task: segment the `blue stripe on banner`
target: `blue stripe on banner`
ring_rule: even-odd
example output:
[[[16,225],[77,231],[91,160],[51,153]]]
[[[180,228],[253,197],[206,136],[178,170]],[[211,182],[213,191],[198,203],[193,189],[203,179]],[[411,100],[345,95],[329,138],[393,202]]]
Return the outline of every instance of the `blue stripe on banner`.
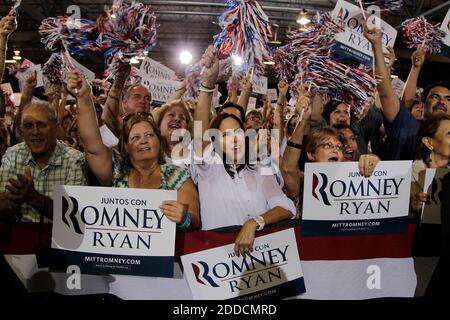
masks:
[[[299,295],[306,292],[305,285],[303,278],[303,276],[294,280],[284,283],[280,285],[269,288],[249,294],[230,299],[228,300],[258,300],[279,299],[286,298]]]
[[[336,42],[331,49],[332,53],[333,59],[336,57],[343,58],[351,61],[348,61],[349,64],[358,66],[357,65],[360,63],[368,67],[372,68],[372,57],[364,53],[346,45],[340,42]]]
[[[407,223],[407,216],[402,217],[364,220],[329,220],[302,220],[301,227],[302,236],[336,235],[366,234],[381,233],[402,233],[406,231]]]
[[[51,248],[50,270],[67,270],[67,266],[74,265],[79,267],[83,273],[102,274],[120,274],[144,276],[165,277],[172,278],[173,274],[174,256],[136,256],[114,255],[79,252]]]

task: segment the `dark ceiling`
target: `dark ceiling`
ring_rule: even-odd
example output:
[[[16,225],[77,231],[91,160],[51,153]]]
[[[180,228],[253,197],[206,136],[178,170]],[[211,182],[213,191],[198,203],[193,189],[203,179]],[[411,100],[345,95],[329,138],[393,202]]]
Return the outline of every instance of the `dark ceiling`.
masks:
[[[184,67],[178,61],[178,54],[181,49],[188,49],[194,54],[194,60],[198,59],[219,29],[214,23],[226,7],[225,1],[212,0],[208,1],[201,0],[193,1],[157,1],[141,0],[142,3],[150,4],[154,7],[157,17],[159,26],[158,33],[158,44],[150,53],[151,57],[173,69],[179,74],[183,73]],[[50,55],[40,42],[40,37],[37,30],[42,18],[66,15],[69,7],[75,5],[80,9],[81,17],[95,20],[104,10],[105,5],[110,5],[113,0],[23,0],[20,8],[19,27],[10,40],[8,56],[12,56],[12,50],[21,50],[21,56],[30,60],[35,63],[44,63]],[[276,29],[279,40],[284,40],[286,31],[300,27],[295,21],[301,9],[306,9],[309,14],[313,15],[318,11],[331,11],[334,7],[337,0],[318,0],[306,1],[274,0],[272,1],[259,1],[263,6],[272,23],[277,25]],[[450,5],[450,1],[445,2],[440,0],[405,0],[403,8],[384,14],[382,18],[393,26],[397,26],[405,19],[423,14],[432,22],[438,22],[442,21]],[[450,68],[450,60],[441,56],[431,56],[422,75],[422,81],[427,82],[437,77],[448,79]],[[411,50],[407,49],[401,42],[401,32],[397,38],[396,49],[398,60],[396,67],[396,71],[404,81],[409,70]],[[77,60],[99,74],[103,69],[103,63],[101,54],[89,54]],[[11,0],[1,0],[0,13],[5,14],[9,9]],[[275,78],[271,77],[272,83]]]

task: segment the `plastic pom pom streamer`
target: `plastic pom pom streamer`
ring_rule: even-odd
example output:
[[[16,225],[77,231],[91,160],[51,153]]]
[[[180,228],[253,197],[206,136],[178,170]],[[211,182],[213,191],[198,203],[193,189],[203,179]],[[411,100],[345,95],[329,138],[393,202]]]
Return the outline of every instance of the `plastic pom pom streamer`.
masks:
[[[416,18],[412,18],[407,20],[402,23],[404,34],[404,42],[409,48],[422,46],[427,53],[434,54],[441,52],[441,46],[442,40],[445,36],[445,32],[439,29],[428,22],[426,20],[424,17],[418,17]]]
[[[97,42],[100,47],[106,50],[105,53],[106,63],[111,72],[113,61],[119,61],[123,63],[129,63],[130,59],[136,56],[142,56],[145,51],[149,51],[156,45],[157,37],[157,30],[156,17],[152,7],[135,1],[131,2],[120,0],[115,0],[111,9],[107,10],[105,14],[99,17],[98,22],[98,28],[100,33]]]
[[[65,64],[61,54],[55,53],[53,53],[47,62],[43,65],[42,69],[42,73],[44,77],[48,80],[48,82],[52,84],[56,84],[63,83],[64,81],[63,71],[63,67]]]
[[[228,7],[219,19],[219,24],[222,30],[219,34],[214,37],[214,45],[219,48],[219,56],[228,56],[234,54],[242,58],[244,62],[244,69],[249,73],[251,68],[256,75],[263,75],[265,66],[263,62],[270,59],[270,55],[268,43],[270,37],[272,37],[272,29],[267,16],[257,1],[253,0],[227,0]]]
[[[95,23],[89,20],[83,19],[75,19],[65,16],[61,16],[54,18],[48,18],[43,20],[39,28],[39,32],[42,37],[41,42],[45,45],[48,50],[53,52],[65,50],[67,52],[74,53],[82,55],[81,50],[89,49],[93,50],[97,49],[95,41],[89,40],[88,39],[87,35],[96,28]]]
[[[393,10],[401,8],[403,5],[403,0],[363,0],[362,3],[363,4],[365,8],[366,7],[373,5],[377,6],[382,10]]]

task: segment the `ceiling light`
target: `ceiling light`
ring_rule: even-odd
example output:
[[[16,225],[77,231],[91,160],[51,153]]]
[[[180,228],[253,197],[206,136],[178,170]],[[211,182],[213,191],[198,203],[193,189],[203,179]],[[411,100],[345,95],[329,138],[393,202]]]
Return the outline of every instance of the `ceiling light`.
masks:
[[[308,17],[305,9],[302,9],[302,10],[299,16],[296,21],[298,23],[302,25],[306,25],[310,23],[311,21]]]
[[[130,60],[130,64],[139,64],[139,60],[135,57],[132,57]]]
[[[189,51],[185,50],[184,50],[180,53],[179,57],[181,64],[185,64],[186,65],[190,64],[193,58],[191,53]]]
[[[12,59],[17,60],[17,61],[22,59],[22,57],[18,56],[13,56]]]
[[[273,65],[276,63],[273,61],[264,61],[263,63],[266,65]]]
[[[242,58],[240,56],[232,54],[234,55],[232,55],[233,65],[237,67],[238,67],[242,66],[244,62]]]
[[[5,60],[5,63],[8,64],[14,64],[18,62],[15,60]]]
[[[17,56],[20,55],[20,50],[14,50],[13,52],[15,53],[13,54]]]

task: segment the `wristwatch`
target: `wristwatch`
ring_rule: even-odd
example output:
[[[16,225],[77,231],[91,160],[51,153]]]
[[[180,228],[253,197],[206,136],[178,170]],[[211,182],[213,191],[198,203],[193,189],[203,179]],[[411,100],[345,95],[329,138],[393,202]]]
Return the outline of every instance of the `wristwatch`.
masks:
[[[253,217],[254,221],[258,224],[258,226],[256,230],[259,231],[263,229],[265,225],[265,223],[264,219],[261,215],[259,216]]]

